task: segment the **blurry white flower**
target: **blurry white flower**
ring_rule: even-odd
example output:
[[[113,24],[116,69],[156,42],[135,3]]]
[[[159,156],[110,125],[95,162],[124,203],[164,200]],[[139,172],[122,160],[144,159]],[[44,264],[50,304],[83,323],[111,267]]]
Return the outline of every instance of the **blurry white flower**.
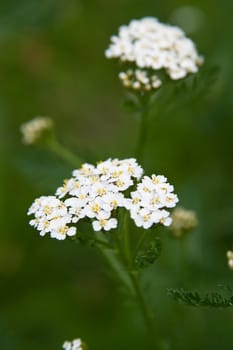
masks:
[[[172,213],[171,218],[172,216],[172,223],[170,227],[171,232],[174,236],[179,237],[183,235],[188,232],[192,231],[193,229],[197,227],[198,223],[197,217],[195,212],[190,210],[187,210],[183,208],[179,207],[177,207]]]
[[[53,126],[53,122],[50,117],[45,117],[39,116],[23,124],[22,124],[20,129],[22,133],[23,137],[23,142],[26,144],[33,144],[40,140],[44,135],[47,131],[51,130]]]
[[[192,40],[186,37],[184,32],[180,28],[166,24],[161,23],[155,18],[147,17],[139,20],[132,20],[128,26],[124,25],[119,28],[118,36],[111,36],[111,43],[109,47],[105,52],[106,58],[118,58],[120,61],[132,64],[132,69],[125,72],[121,72],[119,76],[125,86],[135,89],[149,90],[158,88],[161,84],[161,80],[155,74],[151,72],[163,69],[171,79],[175,80],[183,78],[190,73],[196,73],[203,61],[202,57],[198,55],[195,45]]]
[[[86,349],[86,347],[83,343],[81,339],[77,338],[79,339],[74,339],[74,340],[70,342],[71,341],[65,341],[63,345],[63,349],[66,350],[82,350]]]
[[[227,251],[226,255],[228,260],[228,265],[231,270],[233,270],[233,249],[232,251],[228,250],[230,251]]]

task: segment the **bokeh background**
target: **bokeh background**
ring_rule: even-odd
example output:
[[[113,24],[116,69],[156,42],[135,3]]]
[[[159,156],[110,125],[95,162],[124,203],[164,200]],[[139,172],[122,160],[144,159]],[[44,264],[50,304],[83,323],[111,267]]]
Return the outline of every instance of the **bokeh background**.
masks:
[[[173,350],[220,349],[231,350],[233,341],[233,310],[196,309],[177,304],[165,295],[168,287],[181,287],[204,292],[214,290],[218,284],[232,285],[233,272],[228,269],[225,253],[233,244],[233,190],[232,181],[233,117],[232,70],[233,51],[232,0],[183,1],[179,0],[152,1],[126,0],[0,0],[0,106],[1,182],[0,289],[0,348],[6,350],[59,350],[64,340],[80,336],[88,342],[90,350],[115,350],[142,349],[144,344],[144,331],[133,301],[122,302],[117,285],[100,258],[92,249],[80,247],[68,240],[63,242],[40,237],[28,224],[27,209],[36,196],[53,193],[62,180],[70,175],[71,167],[50,153],[23,145],[19,129],[21,123],[37,115],[50,115],[54,120],[58,137],[62,143],[88,159],[104,159],[108,157],[127,157],[132,156],[137,136],[137,121],[121,107],[124,93],[117,76],[116,64],[104,58],[104,50],[108,45],[110,35],[116,33],[118,27],[134,18],[150,16],[181,26],[197,44],[199,52],[205,56],[205,68],[219,67],[214,79],[203,78],[204,89],[195,102],[177,103],[176,108],[164,110],[151,119],[144,166],[147,171],[165,174],[175,186],[182,205],[197,212],[200,223],[198,229],[181,241],[173,239],[166,233],[162,234],[163,254],[156,264],[148,269],[143,280],[146,296],[156,312],[160,333],[170,337]]]

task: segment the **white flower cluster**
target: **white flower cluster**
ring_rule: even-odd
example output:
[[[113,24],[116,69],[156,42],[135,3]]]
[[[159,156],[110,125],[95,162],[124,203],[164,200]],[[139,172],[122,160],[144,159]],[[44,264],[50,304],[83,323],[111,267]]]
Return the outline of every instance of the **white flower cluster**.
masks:
[[[63,186],[56,189],[56,196],[43,196],[36,200],[29,209],[28,214],[34,214],[35,219],[31,220],[30,224],[39,230],[42,236],[49,232],[52,238],[64,239],[68,236],[72,236],[76,234],[76,228],[68,224],[75,224],[80,220],[86,218],[91,220],[94,231],[104,230],[108,231],[117,227],[116,208],[123,207],[131,212],[131,217],[135,222],[137,226],[148,228],[155,224],[160,223],[167,226],[171,223],[168,211],[162,208],[170,208],[175,206],[178,200],[177,196],[173,193],[173,187],[167,183],[167,179],[163,176],[156,176],[154,175],[150,178],[146,176],[139,182],[143,174],[143,170],[133,157],[125,160],[109,159],[94,166],[86,163],[79,169],[73,171],[72,177],[64,182]],[[131,193],[131,198],[127,198],[125,191],[137,183],[137,190]]]
[[[50,233],[51,237],[60,240],[66,239],[66,236],[72,236],[76,234],[76,229],[77,228],[66,226],[72,222],[72,216],[68,212],[66,205],[60,200],[54,196],[43,196],[36,199],[28,211],[28,215],[34,214],[35,218],[28,223],[35,228],[40,231],[40,235],[43,236],[47,233]]]
[[[134,70],[130,69],[125,72],[121,72],[119,73],[119,77],[125,87],[130,88],[136,90],[143,90],[150,91],[150,90],[158,88],[162,83],[160,79],[155,75],[151,75],[145,70],[138,69]]]
[[[203,63],[203,58],[198,55],[195,45],[192,40],[186,37],[184,32],[180,28],[166,24],[160,23],[156,18],[150,17],[146,17],[139,20],[132,20],[128,25],[124,25],[119,28],[118,36],[112,36],[110,46],[105,52],[106,58],[118,58],[123,62],[135,64],[138,69],[151,69],[155,71],[164,69],[165,71],[171,79],[175,80],[183,78],[190,73],[196,73],[198,70],[198,66]]]
[[[128,209],[130,210],[130,214],[131,218],[135,221],[136,226],[146,229],[150,228],[153,224],[157,224],[159,223],[165,226],[169,226],[172,221],[169,211],[162,208],[170,208],[174,207],[178,201],[178,197],[173,193],[174,187],[167,182],[167,178],[163,176],[159,175],[152,175],[152,177],[144,176],[141,182],[137,186],[137,190],[131,193],[131,198],[128,202]]]
[[[228,265],[231,270],[233,270],[233,249],[232,251],[228,250],[230,251],[227,251],[227,255],[226,253],[228,261]]]
[[[45,117],[39,116],[21,125],[21,131],[23,135],[23,142],[26,144],[31,144],[35,143],[40,139],[44,132],[49,130],[52,129],[53,125],[53,121],[49,117]]]
[[[94,166],[90,164],[83,164],[81,169],[73,171],[73,177],[64,183],[63,187],[58,188],[56,194],[58,197],[62,198],[69,194],[69,198],[65,200],[65,204],[68,208],[70,214],[73,215],[73,222],[77,222],[81,219],[85,217],[93,219],[92,224],[94,230],[99,231],[102,229],[108,231],[117,227],[117,219],[111,216],[118,207],[125,207],[125,198],[122,192],[126,190],[135,183],[132,179],[139,179],[142,175],[143,171],[134,158],[122,160],[114,159],[109,159]]]
[[[74,339],[74,340],[70,342],[71,341],[65,341],[63,345],[63,349],[66,350],[84,350],[84,347],[81,339],[79,337],[78,339]]]

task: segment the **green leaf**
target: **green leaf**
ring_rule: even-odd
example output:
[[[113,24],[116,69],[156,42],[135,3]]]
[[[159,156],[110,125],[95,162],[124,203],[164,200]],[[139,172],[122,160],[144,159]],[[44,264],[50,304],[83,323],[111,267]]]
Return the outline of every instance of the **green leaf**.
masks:
[[[222,294],[221,294],[217,292],[211,292],[206,294],[202,296],[196,291],[189,291],[182,289],[171,289],[173,288],[168,289],[168,296],[182,304],[189,305],[187,306],[201,307],[224,308],[233,308],[233,291],[230,287],[220,286],[226,291]]]
[[[159,237],[153,237],[148,241],[147,241],[140,251],[137,254],[135,258],[135,263],[137,268],[142,269],[147,267],[154,263],[159,257],[161,254],[161,241]]]
[[[157,93],[151,96],[151,108],[158,113],[157,115],[171,114],[174,112],[182,110],[185,108],[189,110],[195,106],[199,106],[200,102],[205,100],[213,90],[214,85],[217,80],[219,71],[218,67],[214,66],[210,67],[202,67],[197,74],[191,74],[185,78],[177,81],[172,81],[167,77],[162,86]]]

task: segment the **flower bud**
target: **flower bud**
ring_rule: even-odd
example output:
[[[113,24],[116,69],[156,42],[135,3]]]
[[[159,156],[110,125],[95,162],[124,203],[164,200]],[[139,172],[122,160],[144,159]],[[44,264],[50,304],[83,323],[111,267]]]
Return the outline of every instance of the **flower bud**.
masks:
[[[45,138],[52,129],[53,127],[53,123],[52,119],[48,117],[39,116],[35,118],[23,124],[22,124],[20,129],[22,133],[23,137],[23,143],[26,144],[30,145],[31,144],[35,144],[41,142],[43,138]]]
[[[228,250],[230,251],[227,251],[226,255],[228,260],[228,265],[231,270],[233,270],[233,249],[232,251]]]
[[[170,229],[172,233],[175,237],[180,237],[196,228],[198,224],[198,222],[197,217],[195,212],[190,210],[187,210],[181,207],[177,207],[173,212],[171,216],[172,218],[172,223],[170,227]]]

